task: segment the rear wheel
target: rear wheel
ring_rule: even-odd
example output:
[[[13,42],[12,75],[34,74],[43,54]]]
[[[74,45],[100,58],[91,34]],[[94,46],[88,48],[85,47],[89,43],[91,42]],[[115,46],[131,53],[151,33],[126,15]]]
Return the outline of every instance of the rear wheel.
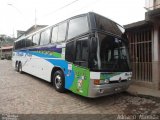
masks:
[[[60,70],[59,70],[55,72],[53,76],[53,83],[55,87],[56,91],[61,92],[61,93],[65,92],[65,80],[63,72]]]
[[[22,66],[21,61],[18,65],[18,69],[19,73],[23,74],[21,73],[23,73],[22,68]]]
[[[16,62],[15,65],[15,69],[18,73],[18,62]]]

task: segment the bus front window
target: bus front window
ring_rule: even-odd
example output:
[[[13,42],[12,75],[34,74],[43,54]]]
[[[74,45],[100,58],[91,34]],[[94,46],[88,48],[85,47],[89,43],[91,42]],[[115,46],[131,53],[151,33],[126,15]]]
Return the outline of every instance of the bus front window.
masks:
[[[130,71],[130,69],[129,56],[127,47],[126,43],[122,40],[110,35],[102,34],[98,34],[99,38],[98,43],[99,41],[98,48],[99,50],[96,51],[99,52],[99,53],[97,57],[97,63],[99,63],[97,67],[98,67],[97,70],[109,72],[125,72]]]

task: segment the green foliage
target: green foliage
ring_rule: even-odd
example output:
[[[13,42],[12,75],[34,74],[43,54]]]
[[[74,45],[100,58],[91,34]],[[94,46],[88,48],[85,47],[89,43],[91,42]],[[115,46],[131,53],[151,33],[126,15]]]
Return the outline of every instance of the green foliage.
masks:
[[[4,35],[0,35],[0,43],[1,41],[0,46],[8,46],[13,45],[14,41],[14,38],[9,37],[11,36]]]

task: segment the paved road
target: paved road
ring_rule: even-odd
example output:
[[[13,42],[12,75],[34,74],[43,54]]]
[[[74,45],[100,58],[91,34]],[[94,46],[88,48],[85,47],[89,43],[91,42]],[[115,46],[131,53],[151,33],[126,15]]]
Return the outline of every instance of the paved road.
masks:
[[[32,113],[33,114],[46,114],[59,113],[74,114],[78,113],[85,114],[91,113],[89,114],[105,114],[139,114],[143,113],[147,114],[158,113],[160,114],[160,99],[153,98],[149,97],[145,98],[147,97],[132,96],[126,93],[117,94],[99,98],[94,99],[90,99],[86,98],[76,95],[71,92],[68,92],[64,94],[56,92],[52,86],[51,84],[42,80],[27,74],[20,74],[15,71],[14,70],[11,65],[11,61],[3,60],[1,60],[0,63],[0,113],[9,113],[28,114]]]

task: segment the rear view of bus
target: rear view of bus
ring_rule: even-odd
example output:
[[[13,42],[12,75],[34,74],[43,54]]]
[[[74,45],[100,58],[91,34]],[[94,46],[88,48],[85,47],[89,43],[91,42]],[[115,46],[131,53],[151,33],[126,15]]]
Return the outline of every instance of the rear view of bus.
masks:
[[[75,64],[72,65],[77,67],[74,70],[75,79],[75,83],[73,83],[73,87],[75,84],[75,89],[71,88],[72,91],[81,95],[94,98],[94,97],[98,97],[116,93],[124,91],[127,89],[131,82],[131,78],[132,74],[130,66],[130,61],[128,49],[128,43],[126,35],[123,33],[125,32],[123,28],[118,24],[104,17],[94,13],[89,13],[88,16],[88,21],[90,28],[90,32],[84,36],[79,38],[76,38],[73,43],[73,41],[69,42],[68,40],[66,47],[66,59],[71,62]],[[73,51],[68,52],[68,49],[72,49]],[[74,56],[74,58],[70,60],[71,56],[70,55]]]

